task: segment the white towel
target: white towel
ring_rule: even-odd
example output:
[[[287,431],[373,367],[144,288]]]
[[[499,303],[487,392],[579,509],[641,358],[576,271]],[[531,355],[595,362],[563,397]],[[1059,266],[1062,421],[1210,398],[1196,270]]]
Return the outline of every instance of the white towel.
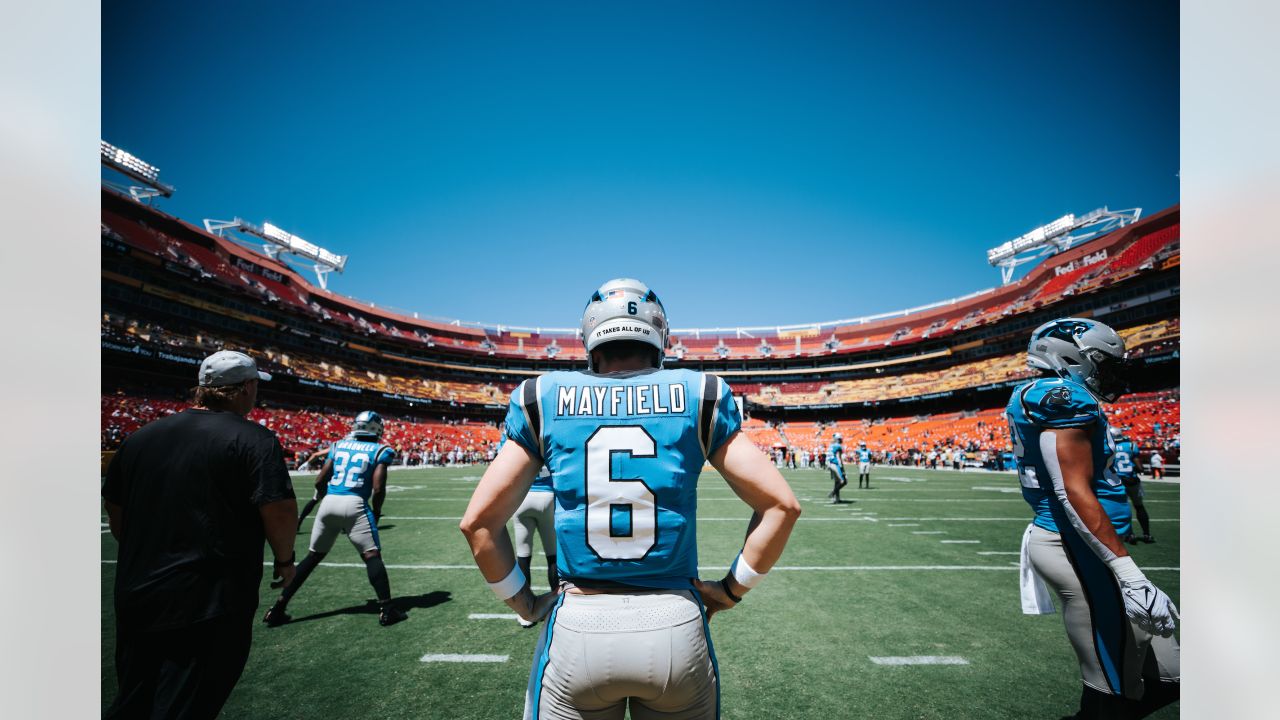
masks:
[[[1030,539],[1034,523],[1028,525],[1024,533],[1021,546],[1019,572],[1022,612],[1029,615],[1053,614],[1055,609],[1050,591],[1043,579],[1035,571],[1030,561],[1029,552]]]

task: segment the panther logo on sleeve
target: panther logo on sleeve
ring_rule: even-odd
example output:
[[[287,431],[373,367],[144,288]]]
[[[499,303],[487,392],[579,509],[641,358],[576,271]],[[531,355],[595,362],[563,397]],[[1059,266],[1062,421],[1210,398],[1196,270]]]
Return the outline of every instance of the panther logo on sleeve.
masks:
[[[1045,404],[1050,406],[1059,405],[1068,405],[1071,399],[1071,393],[1069,389],[1065,387],[1058,387],[1050,391],[1045,398]]]

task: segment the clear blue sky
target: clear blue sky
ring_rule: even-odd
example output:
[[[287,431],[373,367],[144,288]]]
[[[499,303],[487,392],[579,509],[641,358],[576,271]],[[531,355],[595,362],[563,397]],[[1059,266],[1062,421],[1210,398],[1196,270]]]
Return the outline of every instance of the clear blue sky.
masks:
[[[1178,3],[1008,2],[989,3],[699,2],[545,2],[405,3],[391,10],[368,3],[108,3],[103,6],[103,137],[155,164],[178,192],[159,207],[195,223],[206,217],[269,221],[352,259],[331,288],[349,295],[439,316],[523,325],[572,326],[595,285],[617,275],[639,276],[659,292],[676,327],[791,323],[857,316],[936,301],[998,284],[998,273],[984,262],[986,249],[1068,212],[1140,206],[1149,214],[1178,202]]]

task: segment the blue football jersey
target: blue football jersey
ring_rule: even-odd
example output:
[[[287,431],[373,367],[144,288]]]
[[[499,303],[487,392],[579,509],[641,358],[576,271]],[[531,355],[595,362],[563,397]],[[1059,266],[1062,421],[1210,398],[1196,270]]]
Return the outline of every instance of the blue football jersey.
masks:
[[[706,458],[716,452],[741,426],[741,417],[728,385],[716,376],[690,370],[656,369],[605,374],[560,370],[523,382],[513,393],[505,423],[505,433],[548,467],[556,500],[557,565],[561,577],[584,586],[616,584],[650,588],[689,588],[697,575],[696,484]]]
[[[1126,440],[1115,444],[1115,453],[1113,465],[1115,472],[1124,480],[1130,480],[1136,477],[1136,463],[1137,449],[1132,441]]]
[[[1036,526],[1055,532],[1068,525],[1068,520],[1055,492],[1041,449],[1041,435],[1044,430],[1079,427],[1087,429],[1092,443],[1094,475],[1092,488],[1119,535],[1129,533],[1131,514],[1122,481],[1114,466],[1116,457],[1106,418],[1097,400],[1082,386],[1070,380],[1055,378],[1042,378],[1018,386],[1013,392],[1006,411],[1023,498],[1034,508]]]
[[[843,449],[841,441],[835,439],[828,450],[828,462],[842,463],[842,457]]]
[[[860,463],[870,463],[870,451],[864,448],[860,448],[858,451],[858,459]]]
[[[394,460],[395,450],[376,441],[364,441],[349,437],[336,442],[330,450],[327,459],[333,462],[333,473],[330,479],[327,492],[333,495],[357,495],[367,500],[371,497],[373,470],[377,464],[389,464]]]
[[[552,492],[553,488],[551,474],[546,465],[543,465],[530,487],[529,492]],[[505,423],[500,433],[499,450],[504,446],[508,438]]]

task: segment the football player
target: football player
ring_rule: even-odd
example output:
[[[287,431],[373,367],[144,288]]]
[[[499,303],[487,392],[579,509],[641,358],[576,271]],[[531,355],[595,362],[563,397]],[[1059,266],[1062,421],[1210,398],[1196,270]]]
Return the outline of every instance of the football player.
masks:
[[[381,417],[374,411],[364,411],[356,416],[350,434],[333,445],[315,483],[320,503],[312,530],[308,556],[298,565],[294,580],[283,589],[281,596],[266,612],[262,621],[273,627],[289,622],[291,618],[287,613],[287,605],[316,567],[331,549],[339,533],[346,534],[365,562],[368,579],[375,591],[380,608],[379,623],[386,627],[407,618],[407,614],[391,605],[391,593],[386,568],[381,556],[377,525],[385,498],[387,469],[395,455],[394,449],[380,442],[384,427]]]
[[[871,458],[870,453],[866,446],[865,442],[860,442],[857,454],[859,465],[859,489],[862,489],[864,480],[866,489],[871,489],[870,482]]]
[[[669,328],[662,303],[646,285],[630,278],[606,282],[589,299],[582,320],[582,336],[589,359],[587,371],[554,371],[524,382],[513,391],[505,424],[509,439],[476,488],[460,525],[482,574],[496,594],[527,621],[547,617],[535,655],[526,696],[525,718],[621,718],[629,705],[632,718],[718,718],[720,678],[707,623],[717,613],[735,607],[777,562],[801,508],[774,464],[740,431],[741,419],[728,385],[712,374],[661,368]],[[698,577],[696,525],[697,480],[707,460],[753,511],[743,547],[724,578],[704,581]],[[505,524],[544,464],[552,472],[560,590],[535,597],[513,554]]]
[[[1177,610],[1169,598],[1143,575],[1119,538],[1129,527],[1129,510],[1121,478],[1116,471],[1116,456],[1100,402],[1112,402],[1127,389],[1127,363],[1124,342],[1112,328],[1091,319],[1065,318],[1046,323],[1033,332],[1028,351],[1028,365],[1043,376],[1016,387],[1006,409],[1023,496],[1034,510],[1034,520],[1025,537],[1030,565],[1058,594],[1068,635],[1078,660],[1084,686],[1077,718],[1142,717],[1179,696],[1179,646],[1173,635]]]
[[[1128,499],[1132,503],[1134,512],[1143,531],[1141,538],[1137,537],[1130,526],[1129,532],[1122,536],[1126,543],[1134,544],[1140,540],[1145,543],[1155,543],[1154,539],[1150,532],[1150,519],[1144,503],[1144,492],[1136,466],[1137,450],[1133,442],[1118,428],[1112,427],[1110,431],[1114,444],[1115,459],[1113,465],[1116,473],[1122,480]]]
[[[833,480],[833,488],[827,497],[835,504],[843,503],[839,494],[841,489],[847,485],[847,480],[842,462],[843,454],[842,437],[840,433],[835,433],[827,454],[827,468]]]
[[[516,561],[526,578],[531,578],[531,562],[533,550],[533,533],[537,532],[546,558],[548,587],[554,590],[558,585],[554,507],[555,501],[550,471],[544,465],[514,515]],[[533,627],[536,623],[519,617],[518,622],[524,627]]]

